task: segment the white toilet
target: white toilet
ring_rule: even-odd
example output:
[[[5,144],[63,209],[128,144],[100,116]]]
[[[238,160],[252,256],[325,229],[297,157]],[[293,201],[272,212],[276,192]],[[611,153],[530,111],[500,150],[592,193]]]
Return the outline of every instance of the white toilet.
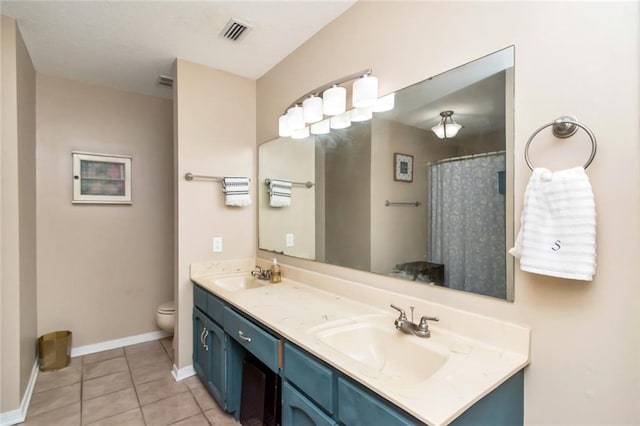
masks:
[[[174,301],[170,301],[160,305],[157,310],[156,317],[157,324],[159,328],[163,330],[173,334],[174,330],[175,306]]]

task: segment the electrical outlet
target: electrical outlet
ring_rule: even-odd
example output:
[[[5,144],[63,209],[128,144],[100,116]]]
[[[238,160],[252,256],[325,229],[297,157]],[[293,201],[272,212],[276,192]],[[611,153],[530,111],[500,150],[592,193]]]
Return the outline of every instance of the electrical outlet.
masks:
[[[213,240],[213,252],[222,252],[223,250],[223,238],[221,237],[214,237]]]
[[[286,247],[293,247],[294,245],[294,234],[286,234]]]

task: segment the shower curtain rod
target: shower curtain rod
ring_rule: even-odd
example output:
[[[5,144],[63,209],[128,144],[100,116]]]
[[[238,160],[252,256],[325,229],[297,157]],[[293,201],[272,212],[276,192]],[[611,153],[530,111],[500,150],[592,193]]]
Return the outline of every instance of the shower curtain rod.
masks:
[[[506,153],[505,149],[500,151],[497,151],[478,154],[475,154],[458,157],[454,157],[440,160],[433,162],[427,162],[428,165],[440,164],[464,160],[489,156],[497,155]]]

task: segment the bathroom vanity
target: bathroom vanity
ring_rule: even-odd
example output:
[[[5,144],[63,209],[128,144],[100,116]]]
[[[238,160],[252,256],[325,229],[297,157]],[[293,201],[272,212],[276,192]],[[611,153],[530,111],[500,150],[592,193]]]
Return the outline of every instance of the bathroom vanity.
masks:
[[[194,285],[193,334],[193,367],[220,406],[239,419],[243,361],[250,357],[281,379],[281,425],[410,425],[479,424],[508,425],[521,424],[523,420],[523,369],[528,363],[529,329],[441,306],[434,306],[431,313],[440,316],[440,322],[432,326],[432,338],[422,338],[401,333],[394,328],[395,310],[386,307],[390,302],[408,308],[406,297],[353,283],[299,270],[295,281],[285,277],[280,285],[254,279],[247,271],[218,274],[204,268],[191,266]],[[468,335],[459,334],[457,329],[473,323]],[[307,278],[314,286],[301,284]]]

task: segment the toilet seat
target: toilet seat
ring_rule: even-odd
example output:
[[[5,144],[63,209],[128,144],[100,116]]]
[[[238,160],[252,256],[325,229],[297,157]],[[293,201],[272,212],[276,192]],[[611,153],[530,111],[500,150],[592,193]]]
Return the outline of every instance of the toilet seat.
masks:
[[[171,315],[175,314],[175,305],[174,301],[170,301],[162,304],[159,306],[157,312],[160,314],[167,315]]]

